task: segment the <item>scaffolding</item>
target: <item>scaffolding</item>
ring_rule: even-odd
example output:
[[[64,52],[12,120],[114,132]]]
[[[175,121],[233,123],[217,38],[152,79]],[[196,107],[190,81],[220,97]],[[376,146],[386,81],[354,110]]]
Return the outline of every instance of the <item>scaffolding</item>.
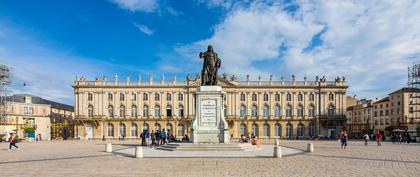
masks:
[[[6,124],[8,123],[6,119],[7,109],[6,110],[9,100],[10,102],[9,90],[11,83],[11,73],[10,69],[7,65],[1,64],[0,65],[0,125]]]
[[[419,127],[420,125],[420,91],[419,93],[420,87],[420,64],[413,64],[413,66],[409,67],[408,70],[408,87],[412,89],[413,92],[409,95],[409,106],[408,123],[414,125],[415,127]]]

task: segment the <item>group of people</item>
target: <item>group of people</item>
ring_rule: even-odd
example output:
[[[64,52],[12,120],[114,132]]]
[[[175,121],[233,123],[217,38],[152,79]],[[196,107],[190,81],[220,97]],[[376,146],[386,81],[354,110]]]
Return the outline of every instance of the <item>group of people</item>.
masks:
[[[251,142],[252,145],[257,145],[255,146],[260,147],[260,143],[258,139],[258,136],[257,136],[252,133],[250,136],[246,135],[241,135],[241,137],[240,142],[243,143],[247,143]],[[232,134],[231,139],[233,136]]]
[[[166,133],[165,129],[154,131],[153,129],[150,133],[148,129],[146,129],[140,134],[141,142],[142,146],[150,146],[150,147],[154,146],[163,145],[169,143],[175,139],[173,135],[169,129]]]
[[[404,142],[406,142],[408,145],[411,141],[411,136],[407,133],[402,134],[400,133],[396,133],[392,134],[391,140],[393,144],[399,143],[400,144]]]
[[[346,149],[347,145],[348,138],[348,134],[347,131],[343,130],[343,132],[342,130],[339,137],[339,141],[341,145],[342,150],[343,149]],[[382,142],[383,136],[380,132],[377,132],[375,135],[376,143],[377,141],[377,146],[381,146]],[[363,137],[365,147],[366,146],[367,146],[370,139],[370,137],[368,133],[366,133]]]

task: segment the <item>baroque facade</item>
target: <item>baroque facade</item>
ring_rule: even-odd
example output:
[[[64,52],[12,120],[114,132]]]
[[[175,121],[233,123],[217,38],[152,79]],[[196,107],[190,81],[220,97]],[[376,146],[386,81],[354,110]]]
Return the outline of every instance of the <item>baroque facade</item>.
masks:
[[[348,87],[344,78],[337,77],[334,81],[326,81],[317,77],[315,81],[310,81],[305,77],[303,81],[296,81],[293,75],[291,81],[284,81],[283,77],[278,81],[274,81],[271,75],[269,80],[262,81],[260,76],[257,81],[251,81],[248,75],[244,81],[238,81],[235,75],[229,78],[225,74],[218,79],[223,91],[224,115],[229,127],[229,133],[235,140],[244,134],[254,134],[263,139],[278,138],[307,138],[317,135],[335,137],[338,132],[345,128],[346,118],[346,91]],[[75,112],[75,120],[77,124],[75,128],[75,137],[81,139],[110,139],[122,137],[130,139],[138,138],[143,129],[155,130],[162,129],[169,129],[177,138],[190,133],[190,124],[195,112],[195,92],[201,81],[199,75],[194,78],[188,75],[186,81],[177,81],[176,76],[168,82],[162,75],[160,81],[154,81],[150,75],[148,81],[141,81],[140,77],[135,81],[131,81],[128,75],[125,81],[119,81],[116,75],[113,81],[108,81],[104,78],[97,78],[93,81],[87,81],[84,77],[74,80]]]

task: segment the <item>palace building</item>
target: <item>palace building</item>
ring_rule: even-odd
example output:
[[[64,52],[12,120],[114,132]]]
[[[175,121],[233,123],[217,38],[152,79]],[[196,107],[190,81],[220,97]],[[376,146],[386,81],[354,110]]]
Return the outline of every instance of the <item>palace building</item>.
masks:
[[[278,81],[274,81],[272,76],[267,80],[260,79],[252,81],[248,75],[245,80],[239,81],[234,75],[229,77],[225,74],[217,80],[223,92],[224,115],[229,127],[229,134],[236,140],[242,135],[253,133],[261,139],[288,138],[293,139],[302,139],[320,135],[326,137],[335,137],[339,131],[345,129],[346,121],[346,91],[348,87],[344,78],[337,77],[333,82],[317,78],[310,82],[306,77],[301,81],[296,81],[294,75],[290,81],[285,81],[283,77]],[[75,111],[75,137],[82,139],[113,139],[123,137],[130,139],[138,138],[143,129],[156,130],[169,129],[177,138],[190,133],[190,124],[195,114],[195,92],[201,81],[200,76],[187,76],[186,81],[178,81],[175,75],[169,82],[162,76],[160,81],[154,81],[150,75],[147,81],[142,81],[140,76],[136,81],[131,81],[129,76],[125,81],[119,81],[116,75],[113,81],[107,81],[105,77],[89,81],[82,77],[74,81]]]

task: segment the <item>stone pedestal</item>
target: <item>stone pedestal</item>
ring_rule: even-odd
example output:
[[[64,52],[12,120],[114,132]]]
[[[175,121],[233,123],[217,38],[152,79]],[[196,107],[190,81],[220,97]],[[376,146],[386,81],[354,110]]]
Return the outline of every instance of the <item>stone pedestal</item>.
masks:
[[[190,135],[192,142],[196,144],[203,143],[209,143],[213,144],[224,143],[229,143],[228,125],[224,117],[222,93],[222,88],[219,86],[198,86],[196,94],[195,115],[193,120],[191,124],[191,135]]]

